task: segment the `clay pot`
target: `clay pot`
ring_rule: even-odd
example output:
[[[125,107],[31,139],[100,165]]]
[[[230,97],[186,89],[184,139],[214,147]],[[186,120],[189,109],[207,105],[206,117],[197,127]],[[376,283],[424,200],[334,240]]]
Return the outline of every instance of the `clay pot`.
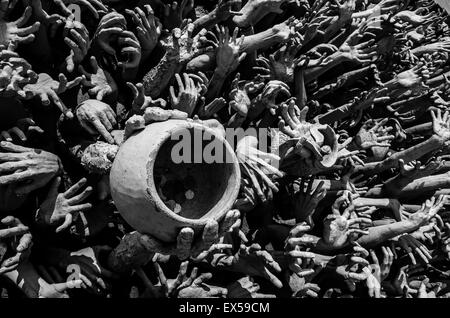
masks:
[[[138,231],[145,234],[149,234],[165,242],[175,242],[180,229],[184,227],[191,227],[197,235],[202,232],[207,220],[212,219],[220,221],[232,207],[237,197],[240,186],[240,172],[237,159],[231,146],[221,136],[217,136],[212,129],[205,126],[199,121],[175,120],[171,120],[163,122],[154,123],[132,136],[120,147],[113,164],[110,175],[111,194],[118,210],[127,222]],[[229,159],[220,163],[207,163],[203,161],[199,163],[188,162],[176,163],[172,159],[172,148],[180,142],[173,138],[175,133],[187,130],[193,139],[194,134],[206,133],[214,136],[217,143],[222,145],[223,153]],[[195,146],[198,154],[199,144],[202,151],[209,142],[202,139],[196,147],[194,142],[190,143],[193,154]],[[173,202],[177,202],[174,210]]]

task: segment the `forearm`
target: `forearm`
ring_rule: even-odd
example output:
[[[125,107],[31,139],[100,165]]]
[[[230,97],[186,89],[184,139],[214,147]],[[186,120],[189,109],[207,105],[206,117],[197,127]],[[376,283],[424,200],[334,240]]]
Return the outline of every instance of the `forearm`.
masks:
[[[368,10],[353,13],[352,15],[352,19],[362,19],[367,18],[373,14],[374,12],[374,10],[372,9],[366,9]]]
[[[240,14],[233,17],[233,21],[238,27],[243,28],[250,27],[248,26],[254,25],[270,12],[270,11],[261,8],[261,4],[264,2],[260,0],[249,0],[242,8],[239,12]]]
[[[444,140],[438,136],[434,135],[432,137],[425,141],[417,145],[411,147],[403,151],[394,154],[388,158],[380,162],[374,163],[369,163],[364,166],[358,166],[355,172],[361,173],[372,174],[376,174],[398,166],[398,162],[401,158],[406,162],[410,162],[416,160],[420,158],[426,154],[440,148],[444,145]]]
[[[413,232],[419,228],[419,226],[408,220],[380,226],[368,228],[370,234],[361,236],[357,241],[360,245],[366,248],[372,248],[377,246],[388,240],[389,240],[402,234]]]
[[[336,78],[336,80],[327,84],[322,87],[316,92],[314,93],[313,98],[316,99],[320,99],[329,94],[331,94],[337,90],[343,88],[353,85],[357,81],[369,76],[372,69],[371,65],[363,68],[343,74]]]
[[[38,275],[32,264],[27,261],[21,263],[16,270],[4,274],[2,275],[13,283],[29,298],[39,298],[39,291],[42,285],[47,283]]]
[[[432,123],[424,123],[426,124],[422,124],[418,125],[405,129],[405,133],[408,135],[413,135],[415,134],[420,135],[432,133],[433,129]]]
[[[418,191],[419,192],[436,190],[442,186],[446,186],[445,179],[445,175],[441,178],[438,176],[428,177],[435,172],[437,172],[430,169],[425,169],[422,171],[418,171],[410,176],[404,176],[400,174],[384,183],[383,188],[383,193],[392,198],[397,198],[402,197],[410,193]]]
[[[353,204],[355,205],[355,208],[369,206],[371,206],[379,208],[390,208],[390,200],[386,198],[364,198],[360,197],[353,200]]]
[[[325,29],[324,39],[323,43],[329,43],[332,38],[348,23],[337,16],[330,24],[326,30]]]
[[[430,86],[431,88],[435,88],[445,83],[446,83],[448,77],[450,77],[450,71],[449,71],[444,74],[434,77],[433,78],[426,81],[426,85]]]
[[[268,29],[268,30],[252,35],[245,37],[243,44],[241,47],[241,53],[245,52],[249,54],[254,52],[258,50],[264,50],[278,44],[286,42],[289,38],[289,34],[283,34],[283,32],[280,32],[273,28]]]
[[[217,8],[206,14],[204,15],[193,22],[194,26],[194,34],[198,33],[200,30],[204,28],[204,29],[209,30],[219,23],[222,22],[217,15]]]
[[[223,71],[217,68],[216,69],[211,79],[209,84],[207,94],[206,92],[205,99],[206,103],[210,102],[215,98],[220,95],[223,85],[227,76],[227,74]]]
[[[167,87],[171,79],[175,74],[179,66],[177,62],[177,59],[169,57],[168,58],[167,53],[161,60],[157,66],[156,66],[145,75],[142,82],[145,90],[145,94],[154,98],[158,98],[161,94],[163,90]]]
[[[302,69],[296,69],[295,72],[294,77],[295,95],[297,100],[297,104],[302,110],[305,105],[306,107],[307,99],[308,101],[306,90],[304,77],[305,75],[305,71],[302,67]]]
[[[345,60],[339,52],[337,52],[332,55],[328,58],[332,61],[323,66],[321,66],[307,69],[305,72],[305,82],[308,83],[316,79],[327,72],[335,67],[345,61]]]
[[[349,116],[353,113],[352,106],[347,104],[331,110],[326,113],[322,115],[317,116],[315,119],[318,123],[323,124],[333,124],[333,123]]]
[[[444,174],[424,177],[422,178],[416,179],[405,186],[399,191],[398,196],[401,197],[409,197],[413,195],[431,192],[443,188],[450,188],[450,173],[446,173]]]

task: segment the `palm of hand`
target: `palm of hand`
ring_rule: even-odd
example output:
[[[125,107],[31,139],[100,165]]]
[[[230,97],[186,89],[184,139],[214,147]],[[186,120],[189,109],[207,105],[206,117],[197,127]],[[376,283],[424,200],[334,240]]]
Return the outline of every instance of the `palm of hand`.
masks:
[[[24,90],[25,92],[29,91],[35,94],[52,93],[54,92],[59,93],[62,91],[59,88],[60,84],[56,81],[51,78],[48,74],[44,73],[39,73],[37,82],[32,84],[28,84],[24,86]]]
[[[447,111],[442,117],[442,113],[439,109],[436,113],[434,112],[431,113],[433,118],[433,130],[435,134],[447,141],[448,140],[450,139],[450,125],[449,114]]]
[[[406,88],[409,88],[414,86],[420,83],[421,82],[421,78],[414,70],[410,70],[401,73],[397,75],[397,80],[400,85]]]
[[[230,93],[230,98],[232,101],[230,102],[230,106],[237,111],[240,115],[245,116],[247,115],[249,108],[251,104],[251,101],[246,91],[242,89],[237,88]]]
[[[348,239],[348,235],[349,225],[348,221],[345,217],[341,216],[332,216],[327,218],[324,225],[323,236],[324,241],[328,244],[334,247],[342,247],[347,244]]]
[[[231,70],[235,69],[235,68],[239,62],[238,60],[239,54],[239,46],[237,46],[231,43],[226,43],[218,48],[217,57],[217,65],[227,70]]]
[[[272,27],[273,32],[275,33],[282,39],[288,40],[292,35],[293,34],[292,30],[290,26],[291,23],[289,22],[284,22],[280,24],[278,24]]]
[[[277,59],[273,57],[270,58],[270,70],[274,78],[286,83],[292,83],[294,79],[295,62],[295,58],[290,55],[286,54],[281,58]]]
[[[426,201],[422,206],[420,210],[410,216],[409,220],[415,223],[419,227],[427,224],[441,209],[444,205],[447,199],[447,197],[441,194],[437,199],[434,197]]]
[[[315,125],[308,122],[303,122],[301,121],[296,124],[294,129],[293,130],[295,134],[295,138],[304,138],[308,140],[314,140],[314,138],[311,133],[312,129],[312,127]]]
[[[280,81],[270,81],[266,86],[261,94],[259,99],[262,105],[269,109],[274,110],[278,108],[276,101],[279,96],[283,94],[287,97],[291,97],[290,91],[288,86],[284,83]]]
[[[112,92],[116,90],[117,86],[114,81],[110,74],[106,73],[103,69],[99,68],[98,68],[97,72],[91,76],[91,82],[99,91],[103,91]]]
[[[245,268],[245,274],[252,276],[263,276],[264,271],[265,273],[266,267],[264,261],[258,255],[250,253],[249,254],[237,253],[234,259],[234,262],[239,264],[244,270]]]
[[[346,43],[344,43],[340,48],[340,50],[342,54],[346,59],[350,60],[354,60],[358,58],[357,50],[353,47]]]
[[[356,137],[356,141],[359,146],[363,149],[366,149],[371,148],[373,144],[377,142],[377,138],[376,134],[372,131],[362,128],[358,133]]]
[[[197,95],[192,93],[183,91],[184,92],[181,92],[178,98],[179,99],[178,104],[175,108],[179,110],[183,111],[189,114],[191,114],[196,105],[197,101]]]
[[[192,34],[193,30],[193,24],[189,24],[182,29],[174,29],[172,35],[165,39],[162,43],[166,50],[170,56],[178,58],[180,63],[187,63],[201,53],[200,48],[200,44],[199,37],[205,34],[201,32],[195,36]]]
[[[246,274],[250,276],[255,276],[264,277],[274,282],[274,276],[269,269],[273,269],[276,271],[280,272],[281,270],[278,263],[275,261],[273,259],[267,251],[262,251],[259,245],[255,244],[250,247],[241,246],[240,250],[234,255],[233,260],[233,264],[239,267],[241,273]]]
[[[323,182],[320,182],[314,191],[312,191],[313,181],[314,180],[310,180],[307,186],[307,189],[305,189],[306,185],[303,181],[299,184],[300,190],[294,194],[294,214],[297,222],[302,222],[307,220],[314,212],[316,208],[320,201],[324,198],[326,194],[326,190],[323,190]]]
[[[41,211],[44,212],[43,216],[46,223],[52,225],[58,223],[65,218],[66,214],[70,213],[66,210],[71,207],[67,202],[67,200],[61,192],[56,198],[50,198],[44,201],[41,206]]]

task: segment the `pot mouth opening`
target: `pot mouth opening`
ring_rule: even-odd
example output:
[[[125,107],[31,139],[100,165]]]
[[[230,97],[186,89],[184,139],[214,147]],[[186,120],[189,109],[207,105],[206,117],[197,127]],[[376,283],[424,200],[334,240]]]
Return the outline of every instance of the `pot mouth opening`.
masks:
[[[154,199],[158,209],[164,212],[171,217],[180,221],[193,224],[202,224],[211,219],[219,220],[231,209],[238,194],[240,185],[240,170],[233,150],[226,140],[214,134],[214,131],[200,124],[191,123],[187,125],[178,127],[170,131],[161,143],[154,160],[148,171],[148,185],[154,194]]]

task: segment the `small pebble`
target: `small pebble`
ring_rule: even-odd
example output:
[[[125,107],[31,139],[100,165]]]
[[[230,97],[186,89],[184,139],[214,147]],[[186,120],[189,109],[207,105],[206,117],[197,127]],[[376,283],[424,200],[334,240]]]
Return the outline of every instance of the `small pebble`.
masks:
[[[180,213],[182,209],[181,204],[180,206],[177,202],[177,205],[176,203],[173,211],[177,214],[178,214]]]
[[[189,190],[185,192],[185,196],[187,200],[191,200],[195,197],[195,193],[191,190]]]

